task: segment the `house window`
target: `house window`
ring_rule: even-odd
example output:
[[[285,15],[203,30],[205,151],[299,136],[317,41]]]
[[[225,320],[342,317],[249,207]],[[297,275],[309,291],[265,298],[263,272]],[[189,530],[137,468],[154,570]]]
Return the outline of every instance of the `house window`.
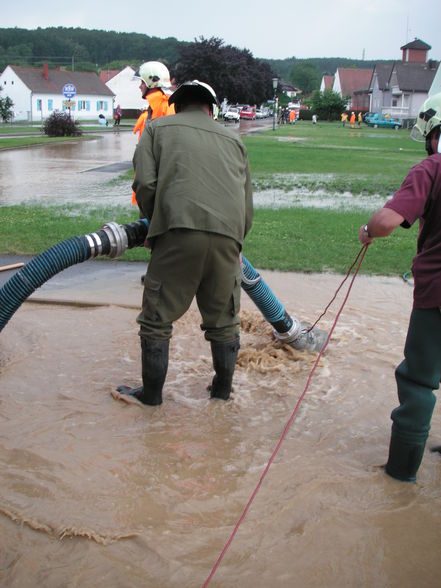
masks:
[[[100,110],[106,110],[106,103],[102,100],[98,100],[97,103],[97,111]]]
[[[86,108],[86,101],[84,100],[78,100],[77,105],[78,103],[78,111],[85,110]]]
[[[53,109],[53,99],[48,99],[48,111],[52,111]]]
[[[398,103],[397,99],[392,99],[392,107],[397,107]]]
[[[42,101],[41,99],[37,99],[37,111],[40,112],[42,111]]]

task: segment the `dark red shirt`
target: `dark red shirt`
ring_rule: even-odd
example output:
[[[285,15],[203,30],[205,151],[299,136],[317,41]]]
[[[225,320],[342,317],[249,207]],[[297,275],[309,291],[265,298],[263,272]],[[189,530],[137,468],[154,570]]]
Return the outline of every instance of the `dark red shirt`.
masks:
[[[386,203],[385,208],[390,208],[405,218],[403,226],[408,229],[418,218],[420,222],[417,246],[417,253],[413,261],[412,270],[414,281],[414,308],[433,308],[441,305],[441,154],[435,154],[426,158],[411,169],[400,188],[394,195],[392,199]]]

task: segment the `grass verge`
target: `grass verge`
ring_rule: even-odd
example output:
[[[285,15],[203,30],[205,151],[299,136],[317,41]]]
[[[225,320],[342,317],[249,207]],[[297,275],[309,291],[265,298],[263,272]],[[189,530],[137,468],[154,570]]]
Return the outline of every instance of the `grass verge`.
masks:
[[[244,253],[254,266],[263,269],[303,272],[326,272],[345,273],[361,247],[358,241],[358,229],[367,219],[366,212],[348,212],[307,208],[297,209],[256,209],[253,226],[245,242]],[[105,222],[115,221],[121,224],[137,221],[137,213],[133,208],[112,207],[88,209],[75,205],[67,207],[25,206],[0,207],[0,252],[7,254],[38,254],[51,246],[72,236],[85,234],[98,230]],[[376,240],[369,249],[361,270],[364,274],[398,276],[409,270],[415,253],[416,231],[415,227],[410,230],[398,230],[389,238]],[[126,252],[121,259],[125,261],[146,261],[149,253],[141,247]]]

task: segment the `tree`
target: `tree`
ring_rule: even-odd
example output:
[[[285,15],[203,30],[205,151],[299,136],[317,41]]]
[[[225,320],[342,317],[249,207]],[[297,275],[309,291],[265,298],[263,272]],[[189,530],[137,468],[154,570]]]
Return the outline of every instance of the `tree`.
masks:
[[[172,75],[178,84],[193,79],[198,79],[211,85],[214,89],[220,101],[225,97],[231,102],[254,104],[259,104],[272,97],[273,92],[272,85],[273,72],[268,64],[254,58],[251,52],[245,49],[241,50],[230,45],[225,45],[222,39],[213,37],[209,39],[201,38],[179,48],[180,56],[171,69]]]
[[[3,99],[0,95],[0,118],[1,118],[3,122],[7,122],[13,118],[13,113],[12,109],[13,105],[14,105],[12,99],[7,96]],[[1,92],[2,88],[0,88]]]
[[[312,91],[316,90],[320,87],[321,75],[314,62],[308,61],[299,61],[294,64],[290,73],[290,80],[293,84],[295,86],[301,89],[304,95],[310,94]]]
[[[337,93],[330,90],[325,90],[323,93],[317,90],[312,94],[311,101],[311,107],[321,120],[336,120],[340,118],[341,112],[346,109],[346,101]]]

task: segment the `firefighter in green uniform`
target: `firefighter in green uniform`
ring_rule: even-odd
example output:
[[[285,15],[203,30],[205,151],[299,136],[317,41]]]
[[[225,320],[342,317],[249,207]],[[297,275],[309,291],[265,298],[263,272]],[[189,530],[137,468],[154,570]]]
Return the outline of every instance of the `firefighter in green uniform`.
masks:
[[[167,372],[169,347],[173,323],[185,313],[195,296],[202,319],[201,327],[210,343],[215,374],[211,384],[211,397],[227,400],[230,394],[239,345],[239,313],[241,285],[239,258],[243,241],[251,226],[253,211],[251,181],[246,149],[238,136],[212,119],[213,105],[218,105],[217,96],[208,84],[195,80],[183,84],[170,96],[169,103],[175,105],[177,115],[156,119],[147,126],[136,149],[133,161],[136,174],[133,187],[140,210],[150,223],[146,244],[151,248],[151,257],[145,280],[142,310],[137,319],[141,341],[143,386],[138,388],[118,387],[119,393],[132,395],[144,404],[157,405],[162,404],[162,391]]]

